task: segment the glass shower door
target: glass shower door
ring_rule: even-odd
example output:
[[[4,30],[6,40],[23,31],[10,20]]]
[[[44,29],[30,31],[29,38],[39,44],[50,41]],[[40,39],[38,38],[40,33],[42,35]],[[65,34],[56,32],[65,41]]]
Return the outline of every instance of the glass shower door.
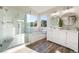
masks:
[[[14,27],[12,23],[13,22],[7,21],[3,19],[4,20],[0,22],[0,33],[1,35],[0,38],[1,36],[0,41],[0,52],[2,52],[8,49],[8,47],[9,49],[12,42],[13,41],[15,36],[14,31],[15,33],[14,28]],[[1,20],[2,20],[2,19],[1,18]],[[3,33],[1,33],[1,32],[2,32]]]

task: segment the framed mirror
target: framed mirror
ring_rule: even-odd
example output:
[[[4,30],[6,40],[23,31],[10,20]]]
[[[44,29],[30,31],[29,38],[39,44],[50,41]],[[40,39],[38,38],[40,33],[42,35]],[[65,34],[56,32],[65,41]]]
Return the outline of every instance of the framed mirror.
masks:
[[[73,16],[69,16],[68,15],[69,25],[73,25],[76,21],[77,19],[75,15],[71,15]]]
[[[51,25],[54,27],[59,27],[59,23],[60,17],[56,16],[52,16],[51,19]]]
[[[62,16],[62,17],[64,25],[69,25],[70,26],[75,24],[77,20],[77,15],[74,13],[67,13]]]

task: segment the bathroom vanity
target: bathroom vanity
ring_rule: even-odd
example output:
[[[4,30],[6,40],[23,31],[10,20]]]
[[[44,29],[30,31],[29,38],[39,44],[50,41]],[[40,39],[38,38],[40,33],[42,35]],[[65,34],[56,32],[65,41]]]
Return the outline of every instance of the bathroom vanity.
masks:
[[[47,40],[48,40],[61,45],[69,48],[75,51],[76,52],[78,52],[78,41],[79,37],[78,39],[79,34],[78,36],[78,31],[68,30],[64,30],[58,29],[48,28],[47,32],[48,30],[47,35]]]
[[[61,12],[58,11],[58,12],[52,14],[49,19],[47,25],[48,25],[47,30],[47,40],[48,40],[61,45],[65,47],[69,48],[75,51],[76,52],[78,52],[78,47],[79,33],[79,18],[78,20],[79,17],[75,10],[77,9],[71,8],[73,9],[65,10]],[[61,22],[59,21],[62,20]]]

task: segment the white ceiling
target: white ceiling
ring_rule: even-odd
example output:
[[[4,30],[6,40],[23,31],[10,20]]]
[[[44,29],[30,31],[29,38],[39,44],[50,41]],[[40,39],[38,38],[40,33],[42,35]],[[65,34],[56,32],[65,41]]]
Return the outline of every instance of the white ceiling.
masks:
[[[37,12],[40,13],[44,12],[55,7],[56,6],[30,6],[30,8],[31,8]]]

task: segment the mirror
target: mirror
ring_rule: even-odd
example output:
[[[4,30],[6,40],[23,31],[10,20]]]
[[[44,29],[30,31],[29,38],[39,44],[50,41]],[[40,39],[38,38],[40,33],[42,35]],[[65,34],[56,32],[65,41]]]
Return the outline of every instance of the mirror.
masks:
[[[51,23],[53,27],[59,27],[59,23],[60,17],[56,16],[52,16],[51,19]]]
[[[75,24],[77,19],[77,15],[74,13],[67,13],[66,15],[65,13],[62,17],[64,25],[74,25]]]
[[[77,19],[75,15],[71,16],[68,16],[69,24],[69,25],[73,25],[76,21],[76,19]]]

